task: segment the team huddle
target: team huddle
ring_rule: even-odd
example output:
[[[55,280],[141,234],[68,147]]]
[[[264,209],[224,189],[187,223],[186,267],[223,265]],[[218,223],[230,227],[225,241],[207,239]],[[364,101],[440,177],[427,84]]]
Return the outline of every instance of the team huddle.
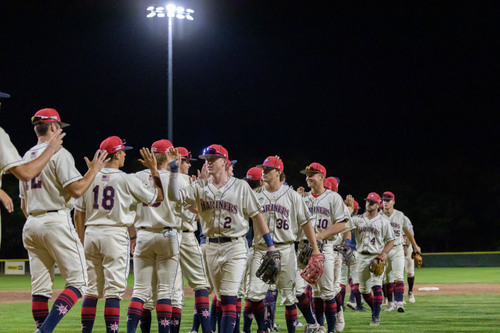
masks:
[[[173,146],[169,140],[159,140],[140,150],[145,170],[130,175],[122,171],[128,146],[117,136],[111,136],[102,141],[92,160],[85,158],[88,168],[84,176],[77,170],[71,153],[62,146],[64,124],[55,109],[41,109],[31,118],[38,141],[21,159],[4,130],[0,128],[0,174],[11,173],[20,180],[21,207],[26,217],[22,238],[29,255],[32,283],[32,310],[37,332],[51,332],[79,298],[84,297],[81,312],[81,332],[93,332],[98,299],[105,298],[104,315],[107,332],[118,332],[120,321],[120,302],[126,290],[132,254],[133,258],[134,286],[127,312],[126,332],[151,331],[152,309],[156,310],[158,332],[179,332],[184,293],[183,278],[194,291],[195,303],[191,332],[250,332],[254,318],[258,333],[275,331],[274,316],[278,294],[285,309],[287,332],[295,332],[298,326],[298,308],[305,321],[303,332],[341,332],[347,324],[344,319],[345,305],[355,311],[366,311],[363,302],[370,307],[372,315],[371,326],[378,326],[385,294],[388,311],[404,312],[404,272],[406,268],[409,285],[409,302],[416,301],[413,294],[414,270],[412,256],[421,252],[416,242],[411,222],[402,212],[394,208],[395,195],[387,190],[382,196],[372,191],[365,199],[365,212],[358,215],[359,205],[350,194],[343,198],[338,193],[339,179],[327,176],[327,169],[318,162],[311,163],[302,170],[308,187],[295,190],[286,183],[284,162],[277,156],[270,156],[248,171],[244,179],[235,178],[232,171],[236,163],[221,144],[209,145],[198,157],[206,162],[196,176],[188,176],[193,156],[187,148]],[[49,312],[48,301],[51,297],[55,263],[67,284]],[[352,297],[345,303],[346,288],[350,284]],[[201,242],[194,236],[199,224],[201,228]],[[244,304],[241,324],[242,300]]]

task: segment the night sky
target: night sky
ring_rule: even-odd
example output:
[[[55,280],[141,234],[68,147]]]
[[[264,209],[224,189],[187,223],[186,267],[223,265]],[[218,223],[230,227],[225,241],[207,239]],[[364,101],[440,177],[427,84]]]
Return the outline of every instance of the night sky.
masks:
[[[195,9],[194,21],[175,21],[173,34],[174,120],[174,145],[186,147],[196,155],[213,142],[227,147],[231,159],[238,159],[235,175],[242,178],[248,168],[260,163],[269,155],[279,155],[284,161],[288,184],[305,187],[305,177],[298,172],[311,162],[322,162],[330,175],[341,178],[340,193],[344,196],[350,192],[361,205],[368,192],[393,191],[396,196],[396,206],[409,216],[415,227],[417,241],[424,251],[500,250],[498,207],[500,203],[500,187],[498,155],[498,94],[500,27],[498,2],[392,1],[381,2],[216,0],[179,0],[176,4]],[[150,1],[37,1],[1,0],[0,6],[0,89],[13,97],[2,101],[0,124],[8,133],[21,154],[37,142],[29,119],[39,108],[52,107],[58,110],[63,121],[71,123],[64,145],[73,155],[81,172],[85,172],[84,156],[92,156],[102,140],[111,135],[118,135],[137,149],[167,136],[167,19],[146,19],[146,6],[167,3]],[[127,153],[126,171],[131,172],[140,168],[138,149]],[[10,216],[2,209],[4,234],[9,219],[23,222],[20,214]],[[4,178],[4,187],[16,187],[12,176]],[[22,237],[13,231],[8,237]]]

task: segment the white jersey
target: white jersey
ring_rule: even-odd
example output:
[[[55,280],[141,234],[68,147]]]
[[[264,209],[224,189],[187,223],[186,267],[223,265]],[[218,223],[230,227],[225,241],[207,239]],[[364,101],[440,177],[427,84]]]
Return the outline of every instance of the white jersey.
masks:
[[[157,189],[142,181],[133,174],[128,174],[118,169],[110,168],[103,168],[96,176],[88,190],[77,201],[75,207],[86,214],[86,226],[106,226],[129,227],[134,223],[136,206],[143,201],[148,204],[153,204],[157,196]]]
[[[24,163],[22,159],[17,150],[11,142],[8,134],[0,126],[0,176],[5,173],[11,168],[19,165]]]
[[[297,239],[297,235],[300,228],[307,223],[311,218],[309,212],[302,196],[286,185],[282,185],[278,191],[274,192],[268,192],[264,186],[256,190],[258,200],[263,209],[263,214],[265,219],[268,223],[269,230],[274,243],[282,243],[293,242]],[[260,234],[255,233],[253,244],[266,244]]]
[[[64,187],[82,178],[80,172],[76,169],[73,157],[69,151],[64,148],[62,148],[52,156],[50,160],[41,173],[28,182],[20,182],[20,197],[26,201],[26,210],[28,214],[37,213],[42,213],[48,211],[69,209],[73,208],[70,202],[71,196],[64,191]],[[37,158],[47,147],[47,143],[42,143],[31,148],[23,157],[24,162],[28,162]]]
[[[356,229],[355,234],[358,252],[363,254],[363,252],[371,254],[376,254],[381,253],[388,241],[394,240],[394,234],[389,221],[387,218],[380,214],[370,220],[364,214],[351,217],[350,221],[346,224],[346,230]]]
[[[181,230],[186,231],[195,232],[198,228],[196,218],[196,214],[183,206],[180,210],[179,215],[181,222]],[[178,180],[179,188],[187,187],[191,182],[191,178],[187,175],[183,174],[178,174]]]
[[[203,232],[206,237],[238,237],[245,236],[249,228],[249,224],[248,219],[257,215],[262,209],[259,204],[255,193],[250,187],[246,181],[232,177],[230,176],[225,185],[218,189],[212,184],[210,180],[199,180],[181,189],[180,190],[181,200],[189,206],[196,205],[199,213]]]
[[[393,213],[389,217],[383,213],[385,217],[389,219],[392,228],[395,236],[394,242],[394,246],[398,245],[405,244],[405,241],[403,236],[404,232],[403,228],[410,230],[412,229],[412,225],[408,217],[405,216],[404,213],[398,210],[394,209]]]
[[[150,205],[144,203],[137,205],[137,212],[135,224],[136,228],[146,227],[147,228],[162,228],[166,227],[177,228],[180,226],[179,219],[176,210],[177,204],[170,201],[166,196],[161,203],[157,203]],[[135,176],[143,182],[148,184],[152,187],[154,187],[154,182],[150,170],[146,169],[136,173]],[[159,170],[159,173],[164,193],[167,193],[166,188],[167,190],[170,179],[170,172],[165,170]]]
[[[336,192],[327,189],[327,190],[318,197],[314,197],[310,191],[305,198],[305,202],[312,217],[312,221],[314,225],[317,234],[338,222],[347,222],[350,217],[350,213],[341,196]],[[341,245],[343,241],[341,234],[336,234],[325,240],[333,241],[333,245]]]

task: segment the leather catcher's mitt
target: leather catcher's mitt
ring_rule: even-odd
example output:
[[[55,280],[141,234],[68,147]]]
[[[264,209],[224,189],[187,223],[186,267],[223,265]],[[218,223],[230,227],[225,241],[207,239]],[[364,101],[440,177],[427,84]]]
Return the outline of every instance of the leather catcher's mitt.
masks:
[[[274,284],[278,278],[281,268],[281,256],[280,251],[276,250],[274,251],[267,251],[263,257],[260,266],[256,272],[256,276],[263,280],[266,284]]]
[[[300,252],[298,257],[297,259],[300,267],[305,267],[308,265],[308,261],[311,255],[313,250],[312,246],[308,243],[304,245],[304,246]],[[323,252],[323,244],[321,241],[317,240],[317,244],[320,251],[321,252]]]
[[[307,266],[300,274],[303,279],[307,282],[314,285],[323,273],[324,267],[324,263],[325,259],[323,254],[315,254],[310,256],[308,262]]]
[[[385,267],[385,259],[381,259],[376,257],[372,259],[369,268],[370,272],[371,272],[377,276],[379,276],[383,274]]]
[[[347,266],[349,266],[354,258],[354,252],[351,246],[344,244],[345,245],[337,246],[335,247],[335,251],[336,250],[341,254],[342,254],[344,262]]]
[[[411,258],[414,260],[415,267],[418,268],[422,267],[423,261],[423,259],[420,253],[412,252]]]

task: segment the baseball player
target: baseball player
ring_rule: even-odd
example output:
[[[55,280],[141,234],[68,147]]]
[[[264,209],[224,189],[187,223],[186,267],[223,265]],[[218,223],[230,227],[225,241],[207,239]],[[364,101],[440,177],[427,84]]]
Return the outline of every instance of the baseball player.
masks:
[[[342,261],[341,253],[334,251],[334,247],[343,243],[342,235],[336,235],[345,229],[345,223],[349,221],[350,215],[349,211],[340,195],[333,191],[325,189],[324,183],[326,176],[326,168],[319,163],[314,162],[300,172],[306,175],[306,181],[308,186],[311,190],[305,198],[306,204],[312,216],[317,233],[316,238],[324,243],[323,252],[325,259],[324,273],[313,287],[313,293],[317,296],[315,302],[315,307],[316,319],[321,327],[323,327],[323,314],[325,315],[329,332],[342,331],[345,325],[341,304],[340,285],[340,273]]]
[[[420,249],[416,243],[412,231],[412,226],[410,221],[401,211],[394,209],[395,197],[392,192],[387,191],[383,193],[383,213],[389,220],[395,236],[394,245],[387,257],[385,274],[389,282],[388,293],[389,304],[386,311],[392,311],[396,308],[398,312],[404,312],[403,298],[404,292],[404,252],[403,245],[405,241],[403,237],[403,231],[411,243],[416,252],[420,253]],[[395,304],[391,301],[393,289]]]
[[[158,327],[158,332],[169,332],[171,326],[172,310],[172,293],[179,263],[179,249],[180,237],[178,231],[180,224],[176,210],[176,204],[166,198],[163,202],[152,205],[138,205],[135,226],[137,230],[137,244],[134,254],[134,288],[127,314],[127,332],[135,332],[142,315],[145,302],[149,302],[152,297],[156,301],[156,308]],[[165,189],[169,181],[169,173],[167,169],[167,156],[166,151],[173,145],[167,140],[158,140],[152,144],[151,150],[155,157],[159,176]],[[152,170],[144,170],[135,174],[138,179],[151,185],[155,177]],[[151,285],[155,282],[155,288]]]
[[[297,267],[294,244],[300,227],[313,248],[313,254],[320,254],[316,241],[314,228],[310,220],[310,215],[302,197],[288,186],[283,184],[285,178],[283,161],[276,156],[268,156],[259,167],[263,169],[263,176],[264,186],[257,190],[257,197],[260,204],[263,208],[263,212],[276,247],[280,252],[282,257],[281,271],[275,285],[281,294],[282,303],[285,307],[285,315],[288,332],[295,332],[295,322],[297,318],[297,300],[294,287]],[[254,235],[254,248],[249,279],[249,288],[247,297],[252,303],[253,312],[258,325],[259,332],[264,332],[264,302],[269,286],[255,275],[266,252],[265,241],[258,235]]]
[[[194,319],[198,320],[204,333],[210,333],[209,322],[209,291],[210,285],[208,280],[204,262],[199,244],[194,233],[197,228],[197,214],[187,209],[182,209],[180,213],[181,224],[180,263],[177,273],[175,285],[174,296],[172,304],[173,308],[173,323],[170,332],[175,333],[179,332],[184,293],[183,277],[185,276],[190,287],[193,288],[195,295],[195,304]],[[178,178],[180,188],[187,186],[191,183],[191,179],[188,174],[191,161],[196,161],[192,157],[191,153],[185,147],[178,147],[177,150],[181,158],[179,169],[180,172]]]
[[[407,275],[408,289],[408,298],[410,303],[415,303],[415,298],[413,293],[413,289],[415,278],[415,263],[412,257],[413,248],[408,238],[404,234],[405,242],[403,245],[405,254],[405,270]]]
[[[80,297],[86,292],[87,282],[86,266],[83,248],[72,222],[70,214],[71,205],[69,203],[71,197],[78,198],[86,192],[96,175],[104,165],[107,154],[106,152],[97,151],[92,161],[85,159],[89,168],[86,174],[82,177],[75,166],[73,157],[66,149],[62,148],[57,153],[51,156],[50,161],[37,177],[25,182],[20,182],[21,207],[27,219],[23,229],[23,243],[28,252],[32,279],[32,310],[38,332],[52,332],[58,323]],[[62,122],[57,111],[53,109],[43,109],[38,111],[32,119],[35,132],[38,138],[38,143],[25,154],[23,160],[28,162],[38,157],[47,149],[52,149],[47,143],[52,137],[58,133],[60,128],[69,125]],[[56,262],[66,283],[66,287],[55,301],[50,313],[48,313],[48,300],[52,295],[53,275]]]
[[[377,212],[381,201],[380,196],[374,192],[370,192],[365,200],[365,212],[363,215],[353,216],[346,226],[346,230],[351,230],[355,229],[355,235],[357,244],[358,256],[357,274],[360,282],[359,288],[366,302],[370,307],[372,311],[372,320],[369,326],[378,326],[380,321],[379,318],[383,296],[381,287],[382,281],[382,276],[377,276],[370,272],[369,267],[373,258],[385,259],[393,246],[395,238],[389,220]],[[348,195],[347,200],[352,202],[352,196]]]
[[[75,221],[76,229],[83,244],[87,261],[89,279],[87,292],[82,305],[81,313],[82,333],[92,332],[95,319],[98,298],[105,297],[105,303],[104,316],[107,332],[118,332],[120,313],[120,301],[126,289],[130,258],[129,257],[130,249],[134,248],[136,236],[136,232],[133,226],[135,215],[135,209],[138,203],[144,203],[150,205],[163,200],[163,193],[154,156],[146,149],[141,149],[144,165],[150,169],[155,183],[155,187],[150,188],[146,182],[142,182],[134,175],[127,174],[119,170],[125,163],[126,150],[133,149],[125,145],[118,136],[112,136],[105,139],[100,145],[100,150],[108,152],[109,160],[104,167],[96,176],[89,190],[76,202]]]
[[[221,300],[222,314],[220,329],[221,333],[233,333],[236,317],[236,302],[239,286],[243,276],[247,255],[247,244],[245,236],[249,228],[248,217],[253,219],[256,230],[262,235],[269,251],[274,251],[275,247],[265,220],[261,212],[261,208],[255,194],[245,181],[228,176],[229,159],[227,150],[221,145],[215,144],[206,148],[199,157],[206,160],[210,178],[197,181],[179,190],[178,173],[178,161],[173,161],[169,164],[171,171],[171,178],[168,188],[169,197],[173,200],[196,206],[199,213],[203,232],[207,238],[207,242],[205,246],[207,265],[207,270],[217,298]],[[168,152],[173,159],[179,160],[180,156],[176,150],[172,149]]]

